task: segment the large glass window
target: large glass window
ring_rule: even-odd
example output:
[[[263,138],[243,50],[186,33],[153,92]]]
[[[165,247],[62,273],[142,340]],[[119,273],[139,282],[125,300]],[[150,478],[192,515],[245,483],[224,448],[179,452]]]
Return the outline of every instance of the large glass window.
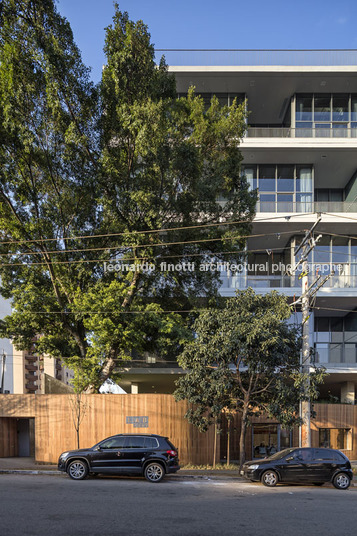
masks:
[[[294,166],[290,165],[291,166],[287,166],[277,165],[277,192],[294,192]]]
[[[341,94],[319,93],[320,94],[296,95],[296,109],[295,122],[296,130],[295,135],[298,137],[357,137],[357,94]]]
[[[348,115],[349,101],[349,95],[333,95],[333,113],[332,120],[335,121],[347,122],[349,119]]]
[[[312,119],[312,95],[307,96],[301,95],[302,96],[297,96],[296,103],[296,120],[299,121],[311,121]],[[357,121],[357,116],[356,119]]]
[[[320,428],[319,431],[319,446],[325,448],[330,448],[340,450],[352,450],[352,432],[350,428]]]
[[[354,311],[343,317],[315,317],[315,330],[314,334],[316,363],[351,363],[356,364],[357,360],[357,316]]]
[[[268,191],[272,192],[272,191],[276,192],[275,179],[275,166],[269,165],[259,165],[259,191],[264,191],[264,192]]]
[[[257,188],[257,171],[256,166],[244,166],[243,170],[242,170],[247,180],[249,187],[250,190],[253,190]]]
[[[325,95],[324,93],[320,95],[314,95],[314,121],[327,121],[325,122],[331,121],[331,98],[330,94]]]
[[[259,194],[259,202],[257,208],[258,212],[311,212],[313,208],[313,189],[312,166],[286,164],[282,165],[260,164],[251,166],[247,165],[242,166],[242,173],[247,179],[250,188],[258,188]]]

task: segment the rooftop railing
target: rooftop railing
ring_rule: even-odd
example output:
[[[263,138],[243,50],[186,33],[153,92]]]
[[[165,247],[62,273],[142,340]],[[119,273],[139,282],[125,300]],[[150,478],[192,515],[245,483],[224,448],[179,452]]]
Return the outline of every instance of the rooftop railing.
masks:
[[[353,49],[330,49],[326,50],[314,49],[301,50],[281,49],[260,50],[246,49],[156,49],[156,60],[158,64],[162,55],[164,55],[168,65],[173,66],[352,66],[357,65],[357,50]]]

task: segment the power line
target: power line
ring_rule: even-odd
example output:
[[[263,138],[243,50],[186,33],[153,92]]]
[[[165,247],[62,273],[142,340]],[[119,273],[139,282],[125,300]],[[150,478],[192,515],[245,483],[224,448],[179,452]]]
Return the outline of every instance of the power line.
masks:
[[[357,310],[352,310],[339,308],[335,308],[331,307],[332,308],[326,307],[314,306],[313,309],[322,310],[334,311],[350,313],[356,313],[357,315]]]
[[[205,256],[209,256],[213,258],[219,255],[234,254],[243,256],[251,253],[267,251],[267,248],[258,248],[260,249],[248,250],[240,250],[212,252],[211,251],[199,253],[189,253],[173,255],[163,255],[158,258],[156,257],[132,257],[117,259],[110,259],[106,261],[105,259],[85,259],[65,261],[59,261],[51,262],[52,265],[61,265],[87,263],[102,263],[106,262],[113,263],[125,263],[128,261],[141,261],[154,263],[163,259],[194,257]],[[20,262],[18,263],[1,263],[0,267],[15,266],[35,266],[39,265],[43,266],[47,266],[47,262],[34,262],[28,263]],[[275,248],[268,248],[269,252],[289,250],[291,246],[282,246]]]
[[[197,244],[201,243],[218,241],[229,240],[236,240],[246,238],[256,238],[268,236],[273,236],[286,234],[290,234],[291,230],[278,233],[275,232],[271,233],[264,233],[251,235],[243,235],[228,237],[223,237],[185,241],[168,242],[143,244],[141,245],[130,245],[120,244],[115,246],[95,248],[89,248],[64,250],[58,250],[46,251],[46,254],[50,254],[77,253],[97,251],[106,251],[119,248],[130,249],[134,249],[149,247],[165,247],[175,245]],[[34,255],[41,255],[44,253],[40,251],[30,252],[8,253],[1,253],[0,256],[16,256],[23,255],[21,256]]]
[[[117,233],[109,233],[97,235],[80,235],[71,237],[51,238],[44,238],[20,240],[0,241],[0,245],[15,244],[40,243],[49,242],[58,242],[70,240],[92,239],[119,236],[128,236],[128,234],[136,234],[165,233],[170,231],[189,230],[191,229],[206,228],[221,226],[227,226],[246,223],[250,224],[275,220],[281,220],[283,216],[275,216],[273,217],[251,220],[239,220],[231,222],[224,222],[200,224],[190,226],[186,226],[167,228],[161,228],[149,230],[136,230]],[[295,214],[289,217],[299,217],[309,215],[312,213],[301,213]]]

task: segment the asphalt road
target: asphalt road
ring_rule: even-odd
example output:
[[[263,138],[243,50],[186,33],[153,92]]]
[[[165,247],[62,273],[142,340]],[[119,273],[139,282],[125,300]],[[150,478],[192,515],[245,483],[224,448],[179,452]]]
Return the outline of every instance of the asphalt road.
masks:
[[[179,479],[173,476],[158,484],[151,484],[142,479],[130,479],[114,477],[100,477],[77,482],[71,480],[65,475],[56,476],[42,475],[14,475],[0,474],[0,534],[6,536],[115,536],[119,535],[152,536],[209,536],[213,535],[266,536],[344,536],[356,533],[357,521],[357,488],[343,491],[324,486],[320,488],[309,486],[279,486],[269,489],[257,484],[228,480]]]

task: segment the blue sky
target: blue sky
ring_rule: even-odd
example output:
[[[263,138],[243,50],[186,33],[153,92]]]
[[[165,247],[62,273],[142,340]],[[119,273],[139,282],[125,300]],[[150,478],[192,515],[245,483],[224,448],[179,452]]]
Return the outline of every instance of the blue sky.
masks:
[[[211,0],[123,0],[118,2],[121,10],[128,11],[130,18],[134,20],[142,19],[149,27],[153,42],[157,48],[229,48],[296,49],[321,48],[326,49],[357,48],[356,22],[357,18],[357,0],[230,0],[223,1]],[[111,23],[113,12],[113,0],[59,0],[57,4],[58,9],[70,22],[77,43],[82,52],[85,63],[92,67],[92,77],[96,82],[100,79],[101,67],[104,62],[103,46],[105,33],[104,28]]]

